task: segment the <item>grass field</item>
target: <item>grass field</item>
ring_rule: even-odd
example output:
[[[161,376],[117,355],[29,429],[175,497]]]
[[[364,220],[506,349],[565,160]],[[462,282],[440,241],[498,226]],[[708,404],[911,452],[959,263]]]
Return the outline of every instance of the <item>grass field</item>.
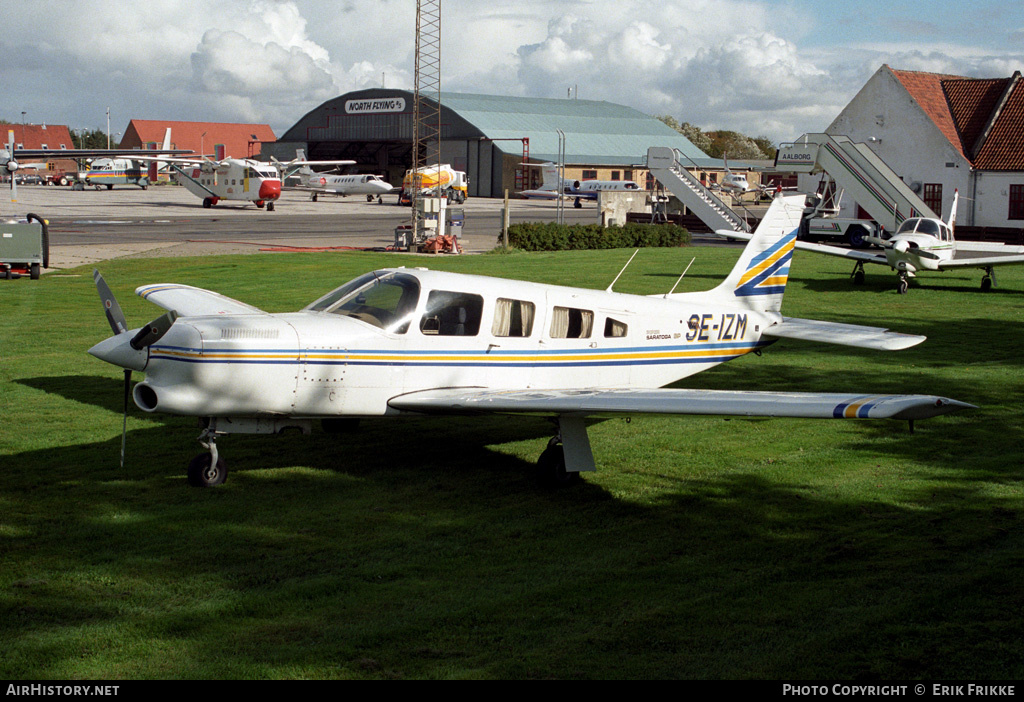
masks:
[[[981,294],[978,271],[926,276],[905,297],[895,294],[895,275],[872,269],[864,287],[850,285],[848,263],[797,253],[783,310],[787,315],[882,326],[930,337],[923,345],[890,354],[788,340],[685,381],[687,386],[713,388],[935,393],[976,404],[979,409],[918,423],[912,435],[901,422],[647,418],[601,422],[590,431],[599,470],[575,489],[551,492],[535,487],[528,474],[551,432],[545,421],[504,418],[364,421],[357,435],[231,436],[219,443],[232,469],[227,485],[207,490],[186,487],[184,466],[199,450],[194,420],[131,413],[126,468],[119,469],[122,372],[85,354],[109,332],[88,268],[0,284],[0,679],[155,678],[490,678],[1018,679],[1024,676],[1020,635],[1024,605],[1024,466],[1024,269],[999,270],[999,289]],[[295,310],[358,273],[384,266],[416,265],[599,288],[606,288],[631,251],[426,258],[381,254],[286,254],[207,258],[117,260],[100,267],[133,326],[154,318],[161,310],[131,294],[142,283],[187,282],[275,311]],[[738,253],[734,248],[644,249],[616,285],[619,292],[666,293],[692,256],[698,257],[679,290],[709,289],[727,273]]]

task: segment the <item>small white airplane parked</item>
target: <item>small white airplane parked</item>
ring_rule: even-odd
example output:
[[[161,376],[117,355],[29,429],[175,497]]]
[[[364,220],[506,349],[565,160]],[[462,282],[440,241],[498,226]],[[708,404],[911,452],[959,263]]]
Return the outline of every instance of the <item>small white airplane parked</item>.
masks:
[[[600,191],[637,191],[641,189],[636,182],[629,180],[625,181],[605,180],[563,180],[559,177],[557,164],[550,162],[541,164],[524,164],[531,167],[540,167],[542,171],[542,183],[539,189],[525,190],[519,193],[521,197],[529,199],[554,199],[564,196],[574,198],[574,207],[578,208],[582,207],[582,200],[596,200]]]
[[[864,263],[885,265],[898,273],[897,292],[904,295],[909,289],[909,279],[924,271],[942,271],[964,268],[981,268],[986,272],[981,281],[981,289],[988,292],[994,284],[994,266],[1024,263],[1024,252],[1021,247],[971,242],[958,242],[953,238],[959,191],[955,192],[948,222],[931,218],[915,217],[904,220],[893,235],[886,239],[870,236],[863,238],[866,242],[877,245],[884,250],[880,253],[798,241],[795,248],[854,260],[855,264],[852,277],[855,284],[863,284],[865,278]],[[731,238],[747,239],[751,236],[720,230],[717,234]],[[958,257],[958,252],[970,254]]]
[[[94,275],[113,335],[89,349],[89,354],[125,369],[126,408],[131,371],[145,371],[146,377],[131,393],[141,410],[205,418],[200,441],[208,450],[191,461],[187,475],[192,486],[213,486],[224,481],[227,471],[215,442],[228,433],[275,433],[290,427],[310,432],[312,419],[436,414],[467,415],[484,413],[545,415],[556,419],[557,431],[540,458],[537,472],[547,483],[569,482],[595,466],[584,420],[642,413],[807,417],[924,419],[972,406],[936,396],[845,393],[798,393],[669,389],[663,386],[788,337],[886,350],[904,349],[925,339],[878,328],[785,317],[779,312],[804,198],[777,198],[726,280],[708,292],[642,296],[605,291],[581,289],[419,269],[382,269],[360,276],[293,313],[271,314],[214,292],[176,283],[140,286],[135,293],[170,311],[139,330],[130,330],[116,300],[97,271]]]

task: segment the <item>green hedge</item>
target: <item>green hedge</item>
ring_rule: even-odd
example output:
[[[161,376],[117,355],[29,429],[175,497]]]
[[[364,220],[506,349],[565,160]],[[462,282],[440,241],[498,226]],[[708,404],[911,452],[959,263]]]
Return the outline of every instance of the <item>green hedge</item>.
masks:
[[[509,228],[509,246],[528,251],[598,249],[649,247],[675,247],[690,244],[690,234],[685,228],[671,224],[661,224],[657,225],[628,223],[624,226],[604,227],[597,224],[589,225],[563,225],[533,222],[512,224]],[[498,245],[503,243],[499,234]]]

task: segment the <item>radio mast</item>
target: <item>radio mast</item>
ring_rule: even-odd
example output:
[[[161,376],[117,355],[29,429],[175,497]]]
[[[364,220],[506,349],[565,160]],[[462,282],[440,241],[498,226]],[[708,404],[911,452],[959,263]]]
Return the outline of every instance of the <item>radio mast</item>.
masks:
[[[412,166],[415,172],[421,167],[441,164],[441,74],[441,0],[417,0],[416,27]],[[414,188],[410,196],[414,242],[420,239],[419,201],[421,197],[420,188]]]

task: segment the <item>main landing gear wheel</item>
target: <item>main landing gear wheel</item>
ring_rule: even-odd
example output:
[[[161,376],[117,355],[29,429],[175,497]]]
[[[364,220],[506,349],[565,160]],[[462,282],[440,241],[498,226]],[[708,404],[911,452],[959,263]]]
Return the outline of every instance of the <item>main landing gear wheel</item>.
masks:
[[[857,262],[853,271],[851,275],[854,285],[860,285],[864,284],[865,280],[865,273],[862,262]]]
[[[190,463],[188,469],[188,484],[194,487],[212,487],[225,483],[228,471],[224,459],[219,457],[214,464],[212,453],[203,453],[196,456]]]
[[[981,281],[981,291],[987,292],[991,290],[993,286],[993,282],[991,276],[985,275]]]
[[[535,473],[537,481],[541,486],[558,488],[570,486],[579,483],[581,479],[578,472],[568,472],[566,468],[563,445],[553,438],[538,460]]]
[[[213,206],[213,202],[211,198],[208,197],[203,199],[202,207],[209,209]]]
[[[269,211],[274,211],[275,207],[273,202],[268,202],[266,206],[266,210]]]

